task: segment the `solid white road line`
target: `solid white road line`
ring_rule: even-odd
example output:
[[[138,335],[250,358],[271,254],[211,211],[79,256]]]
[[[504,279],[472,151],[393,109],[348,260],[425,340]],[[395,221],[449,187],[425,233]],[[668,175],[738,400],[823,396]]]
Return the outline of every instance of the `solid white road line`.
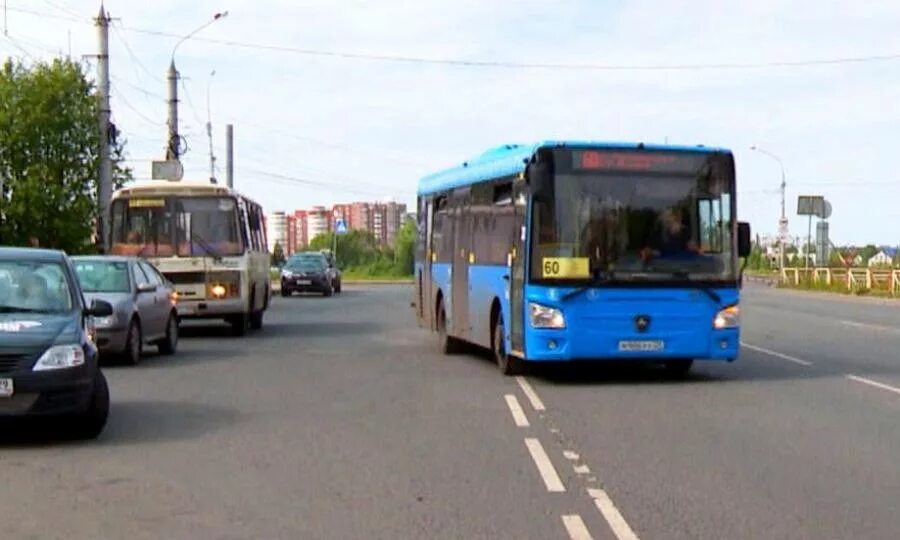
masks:
[[[530,402],[533,408],[537,411],[544,411],[545,407],[543,403],[528,381],[523,376],[517,376],[516,380]]]
[[[562,520],[571,540],[593,540],[584,522],[580,516],[576,514],[577,515],[563,515]]]
[[[804,366],[810,366],[814,363],[805,360],[757,346],[755,346],[741,341],[742,346],[748,349],[785,360],[794,363]]]
[[[873,380],[861,377],[854,375],[846,375],[846,379],[847,378],[854,381],[872,386],[877,388],[895,393],[900,395],[900,388],[896,387],[883,383]]]
[[[512,394],[506,394],[505,399],[513,417],[516,426],[521,427],[528,427],[530,424],[516,396]]]
[[[565,488],[553,465],[539,440],[534,438],[526,438],[525,443],[549,492],[565,492]]]
[[[638,540],[638,537],[630,527],[605,491],[601,489],[589,488],[588,493],[594,500],[597,507],[613,531],[618,540]]]

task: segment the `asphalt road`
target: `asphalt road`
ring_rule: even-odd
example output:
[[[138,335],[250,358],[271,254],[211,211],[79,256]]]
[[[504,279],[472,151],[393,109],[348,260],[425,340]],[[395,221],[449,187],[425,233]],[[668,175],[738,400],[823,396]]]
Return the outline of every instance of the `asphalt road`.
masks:
[[[431,336],[414,325],[408,286],[347,287],[340,296],[277,298],[263,331],[246,338],[229,338],[226,326],[188,328],[175,358],[149,356],[139,367],[107,367],[113,402],[108,430],[94,443],[70,443],[15,437],[0,442],[0,508],[4,508],[3,538],[392,538],[593,538],[644,539],[839,538],[896,539],[900,533],[900,307],[750,287],[745,290],[743,356],[734,364],[700,364],[686,381],[668,381],[654,370],[580,366],[539,370],[522,379],[502,377],[486,357],[474,353],[445,358],[435,353]]]

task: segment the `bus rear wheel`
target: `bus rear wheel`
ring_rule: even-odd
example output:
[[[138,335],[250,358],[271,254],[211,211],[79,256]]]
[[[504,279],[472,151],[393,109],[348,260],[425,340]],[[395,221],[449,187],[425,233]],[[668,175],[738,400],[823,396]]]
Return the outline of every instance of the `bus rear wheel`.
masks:
[[[448,355],[457,353],[459,350],[459,342],[454,338],[448,334],[446,315],[443,302],[441,301],[438,306],[437,313],[437,319],[438,345],[439,351],[443,354]]]
[[[511,376],[523,373],[523,363],[521,359],[507,354],[505,343],[505,328],[502,315],[498,315],[498,319],[494,326],[492,344],[493,356],[502,374]]]

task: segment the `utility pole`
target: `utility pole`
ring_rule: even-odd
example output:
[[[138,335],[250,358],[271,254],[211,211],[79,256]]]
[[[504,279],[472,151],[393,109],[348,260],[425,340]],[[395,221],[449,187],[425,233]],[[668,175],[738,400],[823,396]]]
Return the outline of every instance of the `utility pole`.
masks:
[[[212,131],[210,98],[210,90],[212,78],[216,73],[214,69],[210,74],[209,81],[207,87],[207,125],[206,123],[209,146],[210,170],[210,180],[212,184],[217,184],[215,169],[215,163],[216,159],[214,153],[214,149]]]
[[[168,128],[167,140],[166,159],[170,161],[178,161],[180,157],[180,142],[178,130],[178,89],[177,87],[179,75],[175,67],[174,58],[170,64],[167,74],[168,92],[168,113],[167,130]]]
[[[98,113],[98,120],[100,147],[100,164],[98,194],[98,203],[99,215],[97,232],[100,246],[104,253],[108,251],[109,245],[109,204],[112,193],[112,164],[110,154],[110,94],[109,67],[109,19],[102,4],[95,22],[98,30],[99,47],[98,66],[98,81],[100,97],[100,105]]]
[[[226,124],[226,184],[228,188],[233,189],[234,187],[234,163],[233,140],[233,124]]]

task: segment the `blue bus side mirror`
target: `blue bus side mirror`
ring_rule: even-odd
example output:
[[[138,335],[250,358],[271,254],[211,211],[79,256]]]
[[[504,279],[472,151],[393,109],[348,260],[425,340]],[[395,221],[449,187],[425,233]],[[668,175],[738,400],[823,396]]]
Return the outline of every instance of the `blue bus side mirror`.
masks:
[[[745,258],[749,256],[751,252],[751,229],[749,223],[745,222],[739,222],[737,231],[738,257]]]

